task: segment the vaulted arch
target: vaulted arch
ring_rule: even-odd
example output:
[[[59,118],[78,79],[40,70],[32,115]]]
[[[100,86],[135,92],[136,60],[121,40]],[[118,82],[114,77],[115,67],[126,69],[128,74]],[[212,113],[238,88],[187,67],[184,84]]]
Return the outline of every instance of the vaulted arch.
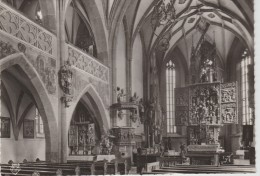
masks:
[[[13,54],[6,57],[0,60],[0,66],[1,64],[0,70],[1,74],[4,71],[16,66],[17,73],[13,73],[18,80],[29,90],[32,95],[38,109],[43,119],[44,125],[44,129],[46,137],[46,161],[59,162],[58,141],[57,143],[58,135],[58,129],[56,117],[49,95],[40,77],[35,69],[25,56],[21,53],[16,53],[18,54]]]
[[[75,97],[75,101],[73,103],[69,108],[70,110],[66,111],[71,113],[68,113],[67,126],[66,130],[67,129],[69,129],[70,122],[72,117],[72,115],[79,101],[81,101],[87,104],[91,103],[91,107],[92,105],[94,109],[95,107],[95,112],[97,120],[101,129],[101,134],[105,134],[110,127],[110,124],[108,120],[109,119],[109,115],[107,110],[104,105],[101,98],[95,89],[94,86],[90,85],[88,85],[79,93],[78,97]]]

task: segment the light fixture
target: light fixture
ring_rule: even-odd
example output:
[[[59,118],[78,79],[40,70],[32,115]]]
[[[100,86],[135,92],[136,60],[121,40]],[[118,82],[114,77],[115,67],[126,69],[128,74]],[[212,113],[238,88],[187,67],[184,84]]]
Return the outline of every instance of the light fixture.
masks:
[[[166,25],[175,21],[176,17],[176,11],[174,7],[174,0],[159,0],[159,1],[154,7],[152,12],[151,23],[154,30],[161,25]]]

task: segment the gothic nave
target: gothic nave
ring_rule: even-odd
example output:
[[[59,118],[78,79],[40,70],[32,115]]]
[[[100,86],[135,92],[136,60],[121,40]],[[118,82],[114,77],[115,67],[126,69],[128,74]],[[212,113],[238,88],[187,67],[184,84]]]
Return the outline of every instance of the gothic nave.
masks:
[[[39,0],[0,0],[0,80],[1,84],[0,119],[0,163],[2,175],[99,175],[189,173],[252,173],[256,174],[256,167],[255,96],[255,92],[254,5],[253,0]]]

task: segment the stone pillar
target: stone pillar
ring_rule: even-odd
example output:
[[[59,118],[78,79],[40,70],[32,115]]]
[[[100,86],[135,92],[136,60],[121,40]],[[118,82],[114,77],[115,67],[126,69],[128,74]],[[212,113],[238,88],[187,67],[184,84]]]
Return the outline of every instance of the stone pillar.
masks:
[[[132,75],[131,75],[132,73],[131,68],[132,70],[132,60],[131,58],[127,58],[126,65],[126,100],[129,101],[130,101],[130,99],[132,95]],[[130,118],[130,113],[131,112],[127,111],[127,126],[132,126],[132,122]],[[129,57],[131,57],[130,55]]]
[[[57,3],[56,7],[57,15],[57,60],[58,72],[67,59],[66,52],[65,31],[64,27],[65,19],[65,9],[64,4],[65,6],[65,0],[59,0],[61,1],[56,1]],[[68,136],[66,127],[67,125],[67,115],[65,105],[59,100],[59,107],[58,126],[59,136],[60,138],[58,142],[59,142],[59,146],[60,156],[59,158],[61,163],[66,163],[67,161],[67,156]],[[63,90],[62,90],[59,85],[58,94],[59,99],[63,96]]]

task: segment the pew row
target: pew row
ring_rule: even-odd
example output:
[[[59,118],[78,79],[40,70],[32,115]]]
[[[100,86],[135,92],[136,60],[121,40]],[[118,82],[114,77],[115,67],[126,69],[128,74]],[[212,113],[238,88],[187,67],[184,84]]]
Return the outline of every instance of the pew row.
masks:
[[[84,162],[62,163],[48,163],[44,162],[38,163],[21,163],[19,167],[21,169],[20,170],[17,175],[32,175],[35,171],[39,173],[41,175],[62,175],[75,175],[114,175],[118,174],[122,175],[127,174],[127,164],[126,159],[124,162],[120,162],[114,161],[109,162],[106,160],[102,161],[94,162]],[[0,164],[1,168],[1,175],[12,175],[11,169],[12,165],[10,164]]]

